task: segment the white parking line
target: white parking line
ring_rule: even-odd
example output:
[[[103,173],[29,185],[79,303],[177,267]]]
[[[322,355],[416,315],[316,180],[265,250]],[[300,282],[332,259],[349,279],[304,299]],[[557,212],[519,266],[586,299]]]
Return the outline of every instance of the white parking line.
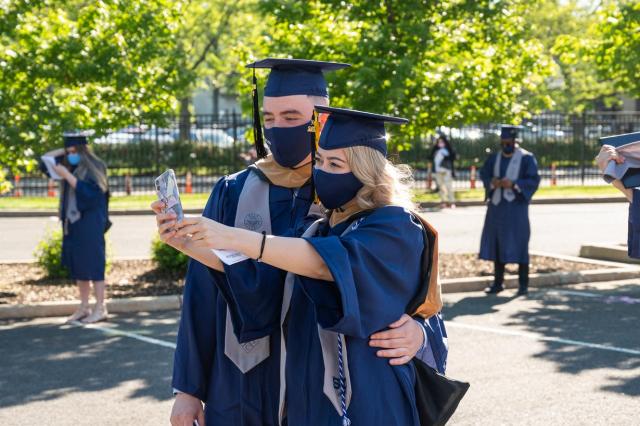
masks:
[[[85,328],[94,329],[102,332],[109,335],[127,337],[148,343],[169,348],[174,349],[176,348],[176,344],[162,340],[153,338],[130,332],[128,332],[109,327],[105,327],[95,324],[84,324],[77,321],[72,324]]]
[[[531,340],[558,343],[566,345],[586,347],[593,349],[603,350],[628,354],[633,355],[640,356],[640,350],[631,349],[612,346],[560,338],[541,336],[534,333],[512,330],[502,328],[488,327],[467,324],[455,321],[446,321],[445,323],[447,327],[451,326],[461,328],[492,333],[526,338]]]
[[[566,290],[554,290],[546,292],[550,294],[554,294],[574,296],[590,298],[597,298],[604,299],[605,303],[614,303],[635,304],[640,303],[640,298],[636,298],[627,296],[622,296],[602,294],[586,292]]]

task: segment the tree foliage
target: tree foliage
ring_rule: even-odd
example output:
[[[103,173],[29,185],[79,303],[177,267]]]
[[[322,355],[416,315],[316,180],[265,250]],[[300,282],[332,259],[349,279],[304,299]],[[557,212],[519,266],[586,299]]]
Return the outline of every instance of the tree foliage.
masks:
[[[619,102],[612,82],[598,73],[593,57],[585,48],[591,36],[591,31],[597,20],[597,16],[584,2],[557,0],[542,0],[535,3],[528,17],[531,27],[530,37],[540,40],[544,46],[546,52],[553,60],[553,73],[538,90],[549,95],[553,101],[553,109],[563,113],[580,113],[586,109],[593,109],[597,102],[610,106]]]
[[[594,30],[593,52],[597,69],[602,77],[611,80],[619,91],[636,97],[640,97],[640,44],[640,1],[636,0],[607,1],[598,14],[598,22]]]
[[[0,121],[0,164],[15,170],[32,163],[34,155],[60,143],[62,132],[67,129],[89,128],[99,132],[136,123],[142,115],[151,120],[175,108],[175,93],[181,90],[190,76],[180,68],[177,52],[182,2],[178,0],[105,0],[96,2],[49,0],[9,0],[0,3]]]
[[[536,89],[550,72],[550,63],[541,43],[534,39],[526,39],[526,17],[529,2],[492,0],[425,1],[421,0],[384,0],[377,2],[358,0],[346,2],[337,0],[314,0],[302,2],[286,0],[267,0],[262,3],[263,12],[274,17],[276,23],[269,29],[271,36],[270,51],[273,55],[343,61],[354,65],[350,69],[332,73],[332,104],[409,117],[412,122],[402,130],[409,136],[415,136],[439,126],[494,120],[514,121],[551,103],[547,95],[539,96]]]

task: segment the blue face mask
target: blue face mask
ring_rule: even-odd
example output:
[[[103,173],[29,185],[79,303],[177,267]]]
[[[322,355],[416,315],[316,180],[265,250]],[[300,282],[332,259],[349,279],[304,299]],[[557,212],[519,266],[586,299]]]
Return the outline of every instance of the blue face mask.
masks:
[[[280,127],[264,128],[264,135],[275,161],[282,166],[290,168],[295,166],[304,160],[310,154],[311,150],[310,134],[308,131],[311,121],[302,125],[293,127]]]
[[[80,154],[76,153],[70,153],[68,154],[67,155],[67,159],[70,165],[75,166],[79,164],[81,158]]]
[[[326,208],[331,209],[335,209],[344,205],[356,196],[357,192],[363,187],[362,181],[361,183],[352,172],[347,173],[337,174],[330,173],[314,168],[313,173],[313,177],[316,190],[319,199]]]
[[[510,144],[502,146],[502,149],[503,153],[508,154],[509,154],[513,153],[515,149],[515,145],[513,144]]]

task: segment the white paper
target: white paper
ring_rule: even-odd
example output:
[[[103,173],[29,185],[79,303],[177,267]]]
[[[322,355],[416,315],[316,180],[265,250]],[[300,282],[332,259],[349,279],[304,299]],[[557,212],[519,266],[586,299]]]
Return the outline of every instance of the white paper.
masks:
[[[249,259],[249,257],[239,252],[235,251],[228,250],[212,249],[214,253],[221,261],[227,265],[232,265],[239,262]]]
[[[55,180],[59,180],[63,179],[56,173],[54,167],[56,164],[55,156],[45,155],[41,157],[41,158],[43,162],[47,168],[47,170],[51,178]]]

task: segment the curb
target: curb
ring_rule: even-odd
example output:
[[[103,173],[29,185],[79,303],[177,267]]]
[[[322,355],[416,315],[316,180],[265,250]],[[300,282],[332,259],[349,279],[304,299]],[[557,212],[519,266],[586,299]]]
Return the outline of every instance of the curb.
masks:
[[[626,267],[570,272],[562,272],[530,275],[530,286],[539,288],[573,284],[631,279],[640,277],[640,267]],[[119,299],[114,299],[107,301],[108,310],[113,313],[123,313],[177,310],[181,308],[182,302],[182,295],[173,295],[169,296],[142,297]],[[0,306],[0,320],[8,319],[67,316],[73,313],[78,306],[77,302],[65,301],[61,302],[45,302],[27,305]],[[482,290],[493,282],[493,277],[476,277],[442,280],[442,293],[448,293],[473,292]],[[517,275],[506,275],[505,280],[505,288],[518,288],[518,282]]]
[[[617,196],[615,197],[585,197],[563,198],[534,198],[530,204],[578,204],[601,203],[615,203],[628,202],[624,196]],[[486,205],[486,201],[474,200],[466,201],[462,200],[455,203],[457,207],[461,207],[482,206]],[[421,202],[419,206],[422,208],[435,208],[440,206],[440,202]]]
[[[540,274],[531,274],[529,277],[529,287],[549,287],[563,285],[631,279],[640,277],[640,267],[628,267],[566,272],[559,272]],[[443,293],[452,293],[481,291],[493,282],[493,276],[476,277],[453,279],[444,279],[441,281]],[[505,288],[518,288],[518,279],[517,275],[506,275],[504,284]]]
[[[43,217],[57,217],[59,212],[51,210],[31,211],[7,210],[0,210],[0,218],[20,218]],[[152,216],[153,212],[149,209],[142,210],[109,210],[109,216],[140,216],[147,215]],[[202,214],[202,209],[184,209],[184,214]]]
[[[583,244],[580,249],[580,256],[587,258],[599,259],[602,260],[618,262],[629,264],[640,264],[640,259],[630,258],[626,247],[612,244]]]
[[[0,319],[8,319],[50,317],[69,316],[78,308],[78,301],[62,301],[60,302],[44,302],[33,304],[23,305],[0,306]],[[139,297],[107,300],[107,307],[110,313],[116,313],[147,312],[153,311],[174,310],[180,309],[182,302],[182,295],[165,296]]]

